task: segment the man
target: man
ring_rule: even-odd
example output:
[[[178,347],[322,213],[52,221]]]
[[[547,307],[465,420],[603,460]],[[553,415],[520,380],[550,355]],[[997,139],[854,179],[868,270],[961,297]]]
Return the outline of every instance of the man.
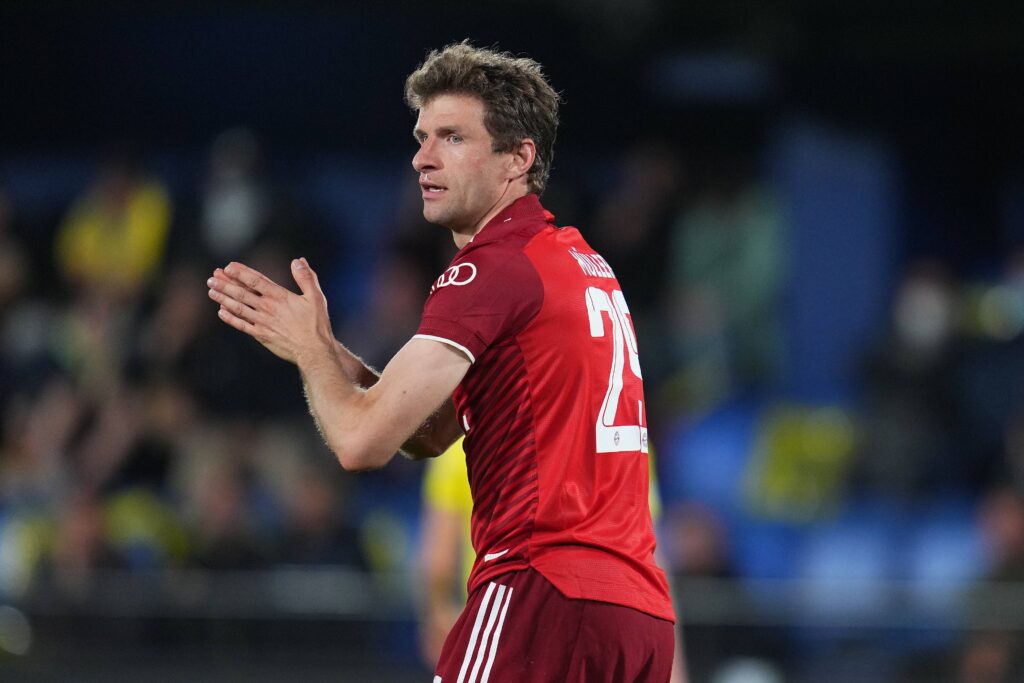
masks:
[[[647,433],[636,341],[625,300],[610,267],[573,228],[557,228],[539,201],[550,171],[557,121],[558,97],[535,62],[462,43],[432,53],[406,81],[406,101],[419,114],[414,132],[419,148],[412,161],[421,185],[425,219],[449,228],[460,251],[430,290],[417,334],[395,355],[379,377],[334,339],[319,282],[304,258],[291,263],[301,295],[295,295],[242,264],[232,263],[208,280],[221,319],[300,368],[311,410],[328,445],[347,470],[383,467],[400,448],[412,458],[437,456],[463,433],[474,506],[472,535],[477,557],[470,577],[468,604],[445,642],[435,670],[434,683],[668,681],[672,662],[674,617],[665,577],[653,561],[654,539],[648,505]]]

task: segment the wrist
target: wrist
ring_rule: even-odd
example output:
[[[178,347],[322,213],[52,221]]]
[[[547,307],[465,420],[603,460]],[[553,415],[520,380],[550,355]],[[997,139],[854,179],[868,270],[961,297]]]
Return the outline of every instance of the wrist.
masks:
[[[318,344],[312,347],[303,349],[295,354],[296,364],[301,372],[305,373],[319,369],[326,365],[337,365],[337,352],[336,345],[332,339],[331,343]]]

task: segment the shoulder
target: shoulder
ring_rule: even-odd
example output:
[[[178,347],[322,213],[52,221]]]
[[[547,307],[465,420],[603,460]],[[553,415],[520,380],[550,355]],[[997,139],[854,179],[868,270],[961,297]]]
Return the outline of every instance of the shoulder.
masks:
[[[457,291],[469,294],[472,290],[484,288],[502,283],[518,282],[525,285],[537,277],[535,267],[529,258],[523,253],[523,244],[517,244],[510,240],[488,242],[479,245],[469,244],[455,256],[449,266],[432,284],[430,292],[431,297],[446,288],[460,288]]]

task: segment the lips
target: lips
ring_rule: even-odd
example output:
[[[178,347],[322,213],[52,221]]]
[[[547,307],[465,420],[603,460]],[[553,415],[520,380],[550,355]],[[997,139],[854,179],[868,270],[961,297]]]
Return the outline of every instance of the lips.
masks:
[[[421,192],[423,200],[429,200],[439,198],[446,192],[447,188],[428,182],[421,182],[420,184],[422,192]]]

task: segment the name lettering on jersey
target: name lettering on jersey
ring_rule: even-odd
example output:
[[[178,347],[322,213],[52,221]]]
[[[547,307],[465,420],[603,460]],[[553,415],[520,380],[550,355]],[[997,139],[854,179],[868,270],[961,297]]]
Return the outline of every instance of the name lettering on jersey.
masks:
[[[574,247],[569,249],[570,255],[574,258],[585,274],[592,277],[607,278],[614,278],[615,276],[610,266],[603,257],[595,253],[591,254],[578,252]]]
[[[477,269],[475,265],[469,262],[461,262],[450,267],[435,281],[430,290],[432,294],[437,289],[449,286],[463,286],[468,284],[474,280],[477,274]]]

